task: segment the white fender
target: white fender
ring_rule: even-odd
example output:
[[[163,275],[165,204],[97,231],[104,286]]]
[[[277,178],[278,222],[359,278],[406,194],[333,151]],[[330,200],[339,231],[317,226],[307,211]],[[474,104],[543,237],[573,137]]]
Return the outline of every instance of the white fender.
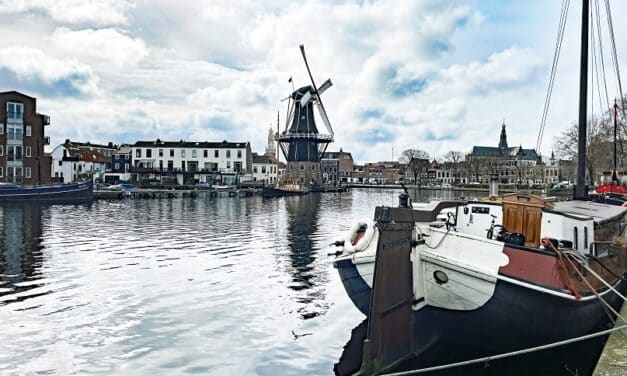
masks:
[[[375,226],[373,221],[367,220],[364,220],[355,222],[349,231],[346,238],[344,242],[344,252],[349,254],[361,251],[367,248],[374,237],[375,231]],[[354,245],[352,244],[360,227],[366,225],[366,230],[363,237]]]

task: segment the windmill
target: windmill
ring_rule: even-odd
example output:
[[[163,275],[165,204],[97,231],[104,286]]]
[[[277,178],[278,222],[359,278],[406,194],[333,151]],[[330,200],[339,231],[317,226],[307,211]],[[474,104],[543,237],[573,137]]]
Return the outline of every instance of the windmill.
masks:
[[[322,185],[322,175],[320,169],[320,160],[329,143],[333,142],[334,134],[320,96],[333,84],[329,78],[318,88],[315,83],[305,55],[304,45],[299,46],[311,81],[311,85],[304,86],[293,91],[288,98],[288,112],[284,131],[276,135],[276,139],[287,162],[284,180],[290,183],[314,183],[318,185]],[[316,126],[314,111],[314,106],[326,128],[327,133],[321,133]]]

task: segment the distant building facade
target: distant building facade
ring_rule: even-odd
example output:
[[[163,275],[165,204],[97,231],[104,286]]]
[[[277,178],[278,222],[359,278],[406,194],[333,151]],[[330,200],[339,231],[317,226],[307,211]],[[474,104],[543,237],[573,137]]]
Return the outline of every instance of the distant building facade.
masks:
[[[112,155],[116,148],[112,143],[105,145],[97,144],[93,144],[89,142],[77,142],[66,139],[64,143],[59,145],[52,150],[52,179],[58,182],[71,183],[81,181],[91,178],[98,178],[111,168]]]
[[[371,184],[398,184],[404,180],[405,174],[405,168],[400,162],[394,161],[383,161],[379,162],[366,163],[363,165],[355,165],[353,171],[350,182],[354,183]]]
[[[164,141],[158,139],[154,141],[139,141],[131,146],[132,165],[130,170],[136,181],[143,182],[150,181],[161,182],[165,179],[180,184],[192,184],[200,182],[227,184],[234,184],[239,181],[252,180],[252,170],[253,164],[251,148],[249,142],[230,142],[226,141],[218,142]]]
[[[492,178],[496,178],[501,184],[534,184],[536,180],[535,166],[540,162],[540,158],[535,149],[525,149],[521,146],[513,147],[508,146],[506,131],[506,125],[502,124],[498,147],[480,146],[474,146],[472,152],[467,156],[468,166],[470,174],[470,181],[484,184],[488,184]]]
[[[50,118],[46,115],[37,113],[36,98],[14,91],[0,92],[0,181],[27,185],[36,184],[49,184],[51,163],[50,156],[44,153],[44,145],[49,145],[49,138],[45,136],[45,126],[50,125]]]
[[[253,152],[252,163],[253,169],[252,173],[253,181],[269,183],[274,183],[277,181],[278,175],[276,160],[267,155],[259,155]]]
[[[328,184],[350,182],[353,171],[353,161],[351,153],[344,152],[341,148],[339,152],[324,152],[321,161],[321,168],[323,181]]]

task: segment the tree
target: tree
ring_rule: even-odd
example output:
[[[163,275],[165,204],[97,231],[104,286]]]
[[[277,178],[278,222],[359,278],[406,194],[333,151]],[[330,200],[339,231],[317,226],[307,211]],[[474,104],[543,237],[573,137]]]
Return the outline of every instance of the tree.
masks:
[[[463,153],[458,151],[450,151],[444,155],[445,166],[450,170],[451,170],[454,181],[456,183],[458,182],[460,162],[463,160]]]
[[[603,114],[588,121],[587,126],[587,135],[586,146],[587,150],[586,161],[586,169],[589,184],[594,185],[596,174],[598,170],[609,170],[613,169],[614,130],[613,109],[610,109]],[[578,125],[575,123],[563,130],[561,134],[554,139],[554,150],[556,155],[562,159],[567,159],[576,163],[578,156]],[[627,139],[627,129],[624,124],[619,118],[617,130],[618,166],[624,166],[625,161],[622,156],[623,152],[623,140]],[[619,116],[624,113],[619,110]]]
[[[428,171],[429,165],[429,154],[421,150],[415,149],[408,149],[403,151],[399,158],[399,162],[406,165],[405,170],[407,172],[413,176],[415,185],[417,181],[422,185],[422,175]]]

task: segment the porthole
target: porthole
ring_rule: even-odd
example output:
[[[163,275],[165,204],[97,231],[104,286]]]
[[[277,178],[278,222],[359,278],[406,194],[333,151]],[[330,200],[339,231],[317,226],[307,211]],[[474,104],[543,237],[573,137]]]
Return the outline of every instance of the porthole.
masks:
[[[444,284],[448,282],[448,278],[447,274],[439,270],[436,270],[433,275],[436,282],[436,283],[440,284]]]

